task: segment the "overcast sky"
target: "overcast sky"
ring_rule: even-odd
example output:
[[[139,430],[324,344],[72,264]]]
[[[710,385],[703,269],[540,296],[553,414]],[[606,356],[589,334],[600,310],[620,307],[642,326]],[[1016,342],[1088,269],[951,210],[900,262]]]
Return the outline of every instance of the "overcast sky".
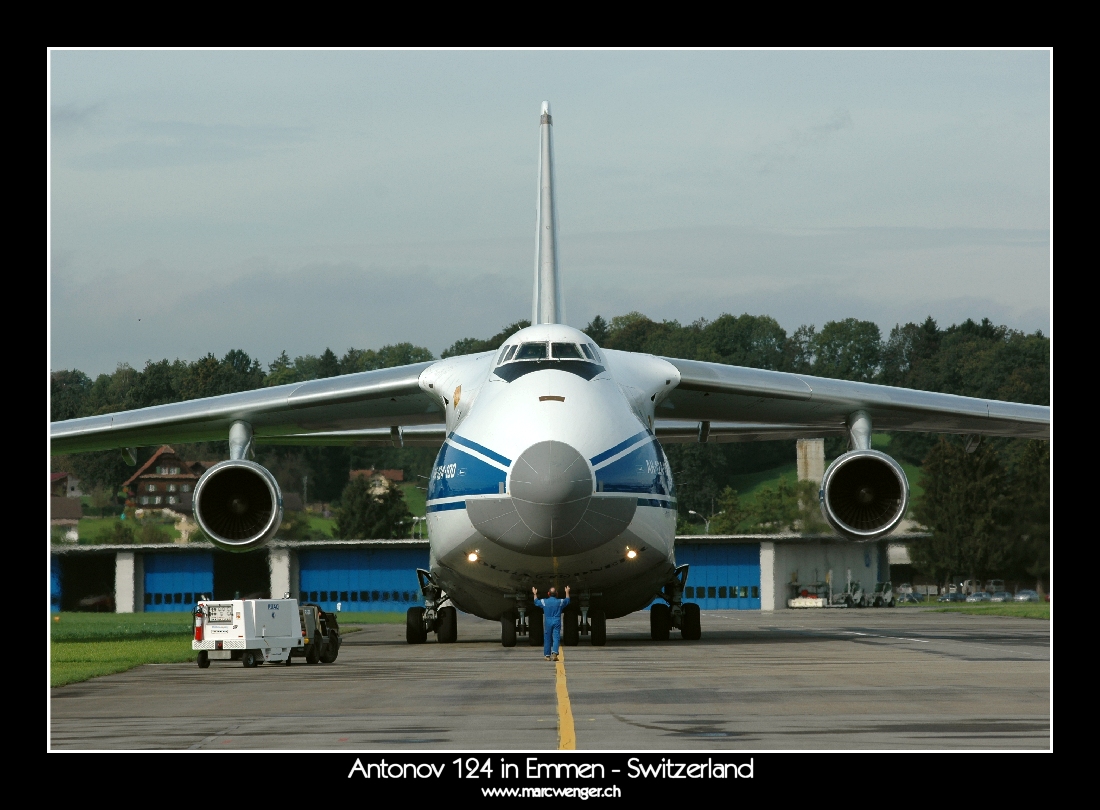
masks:
[[[163,357],[188,359],[240,347],[267,365],[284,349],[292,356],[410,341],[438,352],[460,337],[489,335],[531,313],[539,106],[547,98],[554,114],[561,261],[568,323],[582,328],[596,313],[609,317],[633,310],[687,322],[728,312],[772,315],[787,329],[849,317],[874,320],[883,329],[931,315],[943,325],[981,316],[1022,330],[1051,332],[1051,54],[1045,52],[53,52],[49,60],[50,366],[97,374]]]

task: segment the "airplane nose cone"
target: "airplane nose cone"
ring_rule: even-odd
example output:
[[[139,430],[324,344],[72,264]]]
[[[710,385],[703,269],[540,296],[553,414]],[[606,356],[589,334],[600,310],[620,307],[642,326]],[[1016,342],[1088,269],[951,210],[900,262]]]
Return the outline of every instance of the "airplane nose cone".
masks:
[[[545,441],[528,448],[517,460],[512,471],[509,491],[524,522],[539,536],[549,538],[567,533],[574,528],[584,512],[593,490],[592,476],[587,463],[580,453],[567,444],[555,441]]]
[[[636,497],[593,497],[593,475],[585,458],[570,445],[556,441],[544,441],[528,447],[515,462],[510,473],[507,496],[471,499],[466,502],[468,515],[477,530],[488,538],[512,550],[540,556],[567,556],[595,548],[621,534],[631,522],[636,509]]]

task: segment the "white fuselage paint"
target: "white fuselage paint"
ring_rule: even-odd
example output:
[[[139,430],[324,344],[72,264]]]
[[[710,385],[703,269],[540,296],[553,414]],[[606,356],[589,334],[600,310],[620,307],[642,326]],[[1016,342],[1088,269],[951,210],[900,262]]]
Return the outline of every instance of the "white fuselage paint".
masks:
[[[593,349],[597,362],[587,364],[589,378],[562,369],[569,361],[546,360],[509,382],[497,363],[500,351],[443,360],[424,372],[419,384],[446,409],[448,439],[437,460],[429,486],[428,521],[432,570],[458,608],[494,620],[516,604],[514,596],[530,594],[531,587],[572,586],[574,593],[592,593],[592,602],[614,618],[646,606],[673,574],[676,513],[670,471],[652,432],[653,410],[680,379],[672,365],[654,357]],[[581,456],[570,471],[598,513],[610,498],[621,507],[638,504],[627,524],[587,536],[583,549],[533,535],[527,547],[490,538],[473,524],[469,504],[480,500],[508,504],[515,482],[528,471],[522,457],[531,448],[546,442],[565,444]],[[592,348],[592,341],[573,327],[545,323],[519,331],[504,346],[535,342],[585,344]],[[524,497],[530,497],[533,485],[527,483]]]

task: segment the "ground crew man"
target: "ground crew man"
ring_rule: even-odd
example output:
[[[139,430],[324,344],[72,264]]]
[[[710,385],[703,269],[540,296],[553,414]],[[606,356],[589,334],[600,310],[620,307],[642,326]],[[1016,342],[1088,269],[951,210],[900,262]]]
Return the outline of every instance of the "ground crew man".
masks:
[[[569,596],[570,588],[566,586],[564,599],[558,599],[556,588],[550,587],[546,599],[538,599],[537,594],[537,588],[533,587],[534,604],[543,609],[544,617],[544,658],[547,660],[558,661],[562,624],[562,615],[565,608],[570,602]]]

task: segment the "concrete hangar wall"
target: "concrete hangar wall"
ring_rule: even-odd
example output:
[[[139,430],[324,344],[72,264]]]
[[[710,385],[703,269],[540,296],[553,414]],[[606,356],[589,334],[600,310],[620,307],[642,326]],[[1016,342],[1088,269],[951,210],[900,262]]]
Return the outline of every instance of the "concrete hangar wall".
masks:
[[[207,546],[76,546],[56,550],[51,559],[51,610],[113,610],[119,612],[189,612],[200,593],[216,598],[281,596],[285,591],[333,610],[338,601],[345,611],[399,611],[422,602],[414,569],[428,567],[429,545],[423,540],[275,542],[264,551],[230,555]],[[677,562],[691,566],[685,598],[705,609],[786,609],[786,601],[800,585],[823,581],[831,570],[834,589],[842,590],[848,574],[868,588],[890,577],[886,541],[853,544],[836,537],[767,536],[753,535],[709,536],[690,535],[677,538]]]

